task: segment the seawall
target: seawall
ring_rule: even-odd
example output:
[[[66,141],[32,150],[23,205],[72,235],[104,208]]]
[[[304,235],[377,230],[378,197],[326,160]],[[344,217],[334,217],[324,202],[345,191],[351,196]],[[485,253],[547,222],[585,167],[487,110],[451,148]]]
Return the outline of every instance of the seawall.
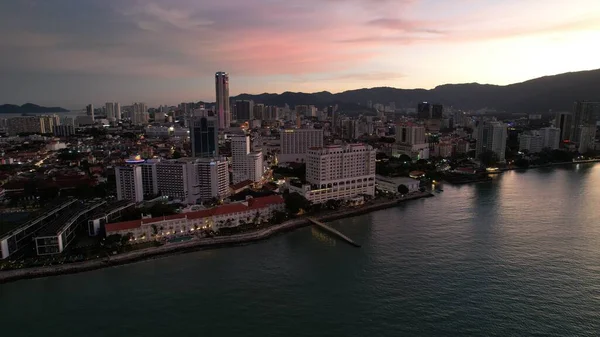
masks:
[[[267,239],[275,235],[311,225],[307,218],[302,217],[290,220],[278,225],[257,231],[229,236],[209,238],[194,238],[188,241],[177,243],[171,243],[158,247],[148,248],[112,256],[105,258],[54,266],[28,268],[11,270],[0,272],[0,283],[5,283],[23,279],[28,279],[77,273],[137,262],[164,256],[201,250],[244,245]],[[434,195],[428,192],[409,195],[402,199],[369,204],[358,208],[346,209],[321,215],[314,216],[317,220],[325,222],[366,214],[375,211],[393,207],[406,201],[430,197]]]

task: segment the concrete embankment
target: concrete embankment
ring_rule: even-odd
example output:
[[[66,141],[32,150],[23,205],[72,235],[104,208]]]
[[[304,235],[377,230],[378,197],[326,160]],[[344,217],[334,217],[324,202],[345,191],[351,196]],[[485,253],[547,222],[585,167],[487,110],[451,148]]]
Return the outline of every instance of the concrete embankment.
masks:
[[[223,237],[205,238],[194,238],[188,241],[176,243],[169,243],[159,247],[148,248],[89,261],[52,266],[28,268],[5,271],[0,272],[0,283],[4,283],[24,279],[52,276],[89,271],[114,266],[121,265],[163,256],[206,249],[243,245],[266,239],[276,234],[290,231],[310,225],[308,218],[297,218],[259,231]],[[398,200],[386,201],[365,205],[359,208],[346,209],[321,215],[315,216],[318,221],[331,221],[355,216],[395,206],[405,201],[434,196],[428,192],[412,194]]]

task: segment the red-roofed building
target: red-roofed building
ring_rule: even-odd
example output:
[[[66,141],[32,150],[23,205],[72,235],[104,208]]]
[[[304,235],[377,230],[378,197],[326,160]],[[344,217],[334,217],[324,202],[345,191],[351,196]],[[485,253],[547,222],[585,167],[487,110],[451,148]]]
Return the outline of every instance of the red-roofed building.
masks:
[[[257,222],[265,222],[269,220],[275,211],[283,211],[285,207],[284,199],[278,195],[252,198],[245,202],[221,205],[213,208],[167,216],[109,224],[105,225],[106,235],[120,234],[125,235],[129,233],[133,234],[135,241],[153,240],[162,237],[167,237],[190,234],[200,229],[210,229],[217,231],[222,228],[239,226],[246,223]]]
[[[230,192],[233,196],[234,195],[248,189],[252,186],[253,182],[252,180],[245,180],[241,182],[238,182],[240,183],[230,185]]]

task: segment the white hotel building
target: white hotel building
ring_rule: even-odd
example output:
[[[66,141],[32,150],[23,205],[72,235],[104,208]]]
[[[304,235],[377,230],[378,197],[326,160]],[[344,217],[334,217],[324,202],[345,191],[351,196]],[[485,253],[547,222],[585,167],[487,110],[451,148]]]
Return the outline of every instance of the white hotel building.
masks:
[[[117,197],[118,200],[132,200],[130,201],[140,202],[144,199],[142,179],[142,170],[141,166],[131,165],[130,166],[116,167],[115,170],[116,181]]]
[[[258,198],[252,198],[244,202],[223,205],[214,208],[162,217],[152,218],[107,224],[105,226],[107,236],[115,234],[126,235],[131,233],[135,241],[142,241],[155,240],[161,237],[168,237],[192,234],[199,229],[210,229],[216,232],[223,228],[237,227],[243,224],[263,222],[268,221],[275,211],[283,211],[285,207],[284,199],[279,195],[274,195]]]
[[[371,196],[375,194],[375,177],[376,151],[370,146],[362,144],[348,144],[341,146],[330,146],[309,149],[307,155],[306,178],[308,184],[300,187],[290,185],[290,191],[300,193],[313,203],[322,203],[332,199],[346,200],[364,194]]]
[[[323,138],[323,129],[285,129],[281,134],[281,139],[280,152],[278,156],[278,162],[305,162],[308,149],[314,147],[322,147],[324,143]]]
[[[250,136],[246,134],[242,134],[238,135],[232,135],[231,138],[232,163],[233,179],[232,183],[236,184],[246,180],[250,180],[254,182],[257,182],[261,180],[265,170],[264,169],[263,154],[261,151],[255,152],[251,152]]]
[[[228,196],[230,191],[229,188],[229,175],[228,162],[222,158],[203,158],[197,160],[196,165],[199,192],[198,196],[200,200],[207,200],[213,198],[224,198]]]

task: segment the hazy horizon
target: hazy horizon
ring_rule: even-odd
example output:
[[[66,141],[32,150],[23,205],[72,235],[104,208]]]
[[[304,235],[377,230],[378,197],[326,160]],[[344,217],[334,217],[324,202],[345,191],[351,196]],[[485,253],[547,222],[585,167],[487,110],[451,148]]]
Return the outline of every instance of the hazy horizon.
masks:
[[[230,74],[230,92],[232,96],[244,93],[318,92],[322,91],[339,92],[355,89],[386,86],[406,89],[419,88],[430,89],[442,84],[479,83],[506,85],[545,76],[600,68],[600,61],[593,52],[574,52],[600,39],[600,2],[593,0],[554,1],[538,2],[531,0],[483,1],[463,0],[307,0],[297,3],[279,0],[233,0],[219,3],[187,0],[122,1],[112,0],[57,0],[50,2],[22,0],[0,4],[0,48],[3,60],[0,64],[0,102],[14,104],[32,103],[73,108],[89,103],[98,105],[111,100],[126,105],[142,100],[151,106],[189,101],[214,101],[214,72],[223,70]]]

